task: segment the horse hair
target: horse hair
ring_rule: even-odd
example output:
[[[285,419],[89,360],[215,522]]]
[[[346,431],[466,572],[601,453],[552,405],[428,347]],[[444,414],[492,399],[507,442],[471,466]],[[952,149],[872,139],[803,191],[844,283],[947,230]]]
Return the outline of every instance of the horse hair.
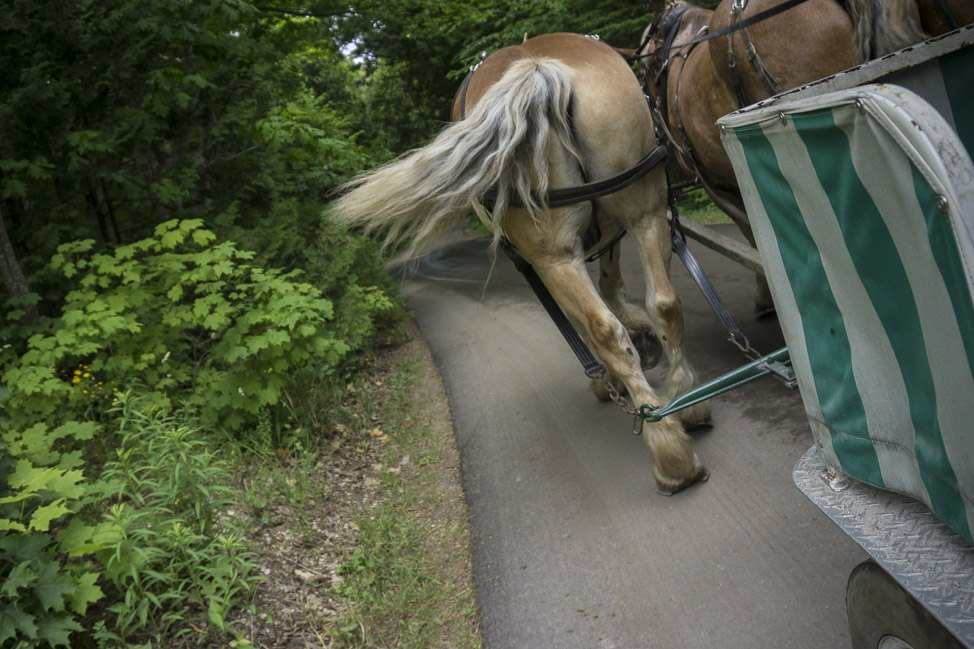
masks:
[[[501,225],[510,204],[510,195],[515,195],[536,223],[549,185],[548,153],[551,146],[560,146],[565,153],[580,162],[567,119],[571,95],[570,72],[565,65],[553,59],[537,58],[515,61],[501,79],[488,90],[465,120],[449,124],[428,145],[407,153],[391,163],[353,179],[342,188],[346,191],[332,206],[332,214],[338,221],[354,226],[363,226],[367,232],[385,228],[385,246],[402,242],[411,258],[428,252],[438,239],[464,219],[471,205],[494,232],[494,250],[502,237]],[[495,187],[497,199],[490,211],[480,202],[485,193]]]
[[[852,18],[858,50],[864,61],[880,57],[922,40],[925,36],[912,11],[914,7],[914,0],[846,0],[843,4]]]

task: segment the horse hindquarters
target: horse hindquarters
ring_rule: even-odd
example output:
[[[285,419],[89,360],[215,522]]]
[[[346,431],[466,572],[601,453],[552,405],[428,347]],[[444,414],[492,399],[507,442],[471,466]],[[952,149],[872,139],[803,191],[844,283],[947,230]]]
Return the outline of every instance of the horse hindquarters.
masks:
[[[363,227],[367,232],[387,228],[386,244],[405,242],[410,257],[426,253],[443,234],[464,221],[471,205],[476,205],[489,190],[496,189],[497,200],[492,210],[499,220],[506,214],[511,195],[527,207],[528,213],[536,219],[541,208],[536,197],[547,192],[549,180],[548,151],[555,148],[574,154],[567,118],[571,91],[570,73],[564,65],[551,59],[517,60],[496,84],[490,87],[464,121],[450,123],[431,143],[391,163],[363,175],[345,186],[346,193],[331,205],[333,218],[348,225]],[[488,219],[486,224],[494,230],[495,244],[501,236],[503,224]]]

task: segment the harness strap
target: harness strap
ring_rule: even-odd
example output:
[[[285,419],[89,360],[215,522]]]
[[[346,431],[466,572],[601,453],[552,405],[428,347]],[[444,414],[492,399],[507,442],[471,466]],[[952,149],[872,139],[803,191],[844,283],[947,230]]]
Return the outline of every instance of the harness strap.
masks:
[[[556,326],[584,368],[585,375],[590,378],[597,378],[605,373],[605,368],[595,357],[586,345],[531,264],[524,259],[506,237],[501,239],[501,246],[524,277]]]
[[[464,120],[466,115],[466,102],[467,92],[471,77],[477,66],[472,66],[463,79],[460,89],[458,91],[460,101],[459,110],[459,116],[460,120]]]
[[[739,23],[732,24],[715,32],[709,33],[695,38],[685,43],[679,44],[673,47],[677,49],[679,48],[690,47],[703,42],[720,37],[725,36],[739,29],[743,29],[756,23],[784,12],[794,7],[807,1],[808,0],[787,0],[781,4],[753,15]],[[634,60],[651,57],[654,54],[646,53],[634,57]]]
[[[601,180],[587,183],[574,187],[549,190],[547,194],[547,200],[541,202],[552,208],[562,207],[576,203],[590,201],[619,191],[642,178],[666,158],[667,152],[665,147],[657,146],[633,166],[614,176]],[[496,190],[485,193],[484,202],[493,204],[496,200]],[[523,208],[516,196],[511,196],[509,205]]]
[[[729,335],[729,340],[751,358],[756,358],[761,355],[752,348],[748,339],[736,323],[700,264],[686,243],[685,237],[680,224],[675,192],[670,189],[668,193],[671,215],[671,240],[673,249],[687,268],[691,276],[712,309]]]
[[[937,3],[941,11],[949,26],[950,30],[955,30],[959,27],[945,0],[937,0]]]
[[[759,55],[748,30],[742,27],[740,31],[750,63],[768,92],[772,95],[777,94],[782,90]],[[737,67],[736,58],[733,51],[734,47],[734,39],[731,35],[727,40],[727,57],[740,109],[753,102],[745,89],[742,77]],[[731,8],[731,26],[735,25],[742,19],[746,4],[746,0],[735,0]]]

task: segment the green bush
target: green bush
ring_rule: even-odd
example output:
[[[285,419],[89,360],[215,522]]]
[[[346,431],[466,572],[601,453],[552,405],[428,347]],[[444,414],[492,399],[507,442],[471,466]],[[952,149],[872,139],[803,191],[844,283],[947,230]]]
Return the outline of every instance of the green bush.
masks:
[[[79,513],[92,496],[92,486],[79,469],[81,462],[79,452],[62,450],[90,440],[97,430],[96,424],[71,421],[52,430],[42,423],[26,429],[7,429],[0,437],[0,646],[69,646],[69,634],[82,628],[75,617],[85,615],[89,605],[101,598],[102,592],[96,584],[98,575],[88,557],[96,548],[90,541],[96,529],[85,524]]]
[[[344,293],[352,295],[359,309],[357,323],[344,322],[336,332],[334,304],[314,287],[298,280],[296,273],[262,268],[252,263],[253,254],[236,248],[231,242],[215,243],[215,236],[196,220],[167,221],[156,228],[154,237],[116,248],[111,254],[91,252],[95,244],[90,240],[61,245],[51,264],[74,283],[59,314],[45,332],[29,338],[27,351],[4,372],[3,381],[10,392],[1,404],[15,423],[51,422],[66,409],[97,417],[110,403],[110,392],[137,385],[159,404],[175,404],[200,418],[202,425],[235,430],[255,421],[260,410],[277,403],[292,371],[307,365],[334,366],[363,341],[370,317],[393,306],[380,289],[347,287]],[[101,392],[78,390],[79,384],[68,377],[82,364]]]
[[[89,445],[99,426],[92,423],[70,422],[52,430],[42,423],[22,431],[8,430],[0,438],[0,647],[70,647],[95,643],[111,647],[149,641],[157,646],[194,645],[200,637],[190,637],[190,629],[210,629],[202,634],[223,637],[230,632],[229,613],[248,605],[256,581],[248,553],[226,515],[233,503],[230,476],[196,430],[140,400],[118,395],[117,448],[97,481],[83,474],[79,445]]]
[[[250,556],[240,538],[232,532],[235,521],[225,514],[234,507],[230,475],[196,430],[157,410],[122,396],[118,449],[103,470],[108,498],[101,505],[109,510],[95,537],[109,587],[108,623],[100,622],[96,636],[104,645],[150,641],[158,646],[201,646],[201,637],[214,633],[191,630],[210,628],[226,634],[230,629],[227,614],[248,604],[256,582]]]

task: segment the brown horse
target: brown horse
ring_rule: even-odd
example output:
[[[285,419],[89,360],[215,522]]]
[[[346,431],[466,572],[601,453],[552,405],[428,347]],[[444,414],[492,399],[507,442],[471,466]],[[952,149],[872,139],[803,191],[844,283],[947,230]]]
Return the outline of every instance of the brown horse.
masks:
[[[654,168],[635,182],[610,195],[562,207],[549,207],[545,197],[549,187],[574,187],[586,182],[609,178],[633,166],[656,147],[650,112],[639,84],[625,60],[606,44],[577,34],[551,34],[526,40],[523,44],[498,51],[482,62],[463,84],[454,106],[456,121],[446,127],[431,143],[353,181],[331,211],[342,222],[387,230],[387,241],[404,241],[413,256],[429,249],[441,234],[465,221],[471,205],[494,235],[494,246],[505,237],[533,267],[563,310],[571,318],[611,374],[627,391],[635,404],[659,404],[665,400],[646,380],[632,332],[651,329],[662,344],[668,364],[664,394],[670,396],[695,385],[696,379],[685,357],[682,307],[668,276],[671,248],[666,212],[666,184],[663,167]],[[709,420],[709,409],[705,405],[642,427],[653,460],[653,471],[659,492],[670,494],[708,476],[683,426]],[[602,256],[598,290],[586,270],[583,237],[596,213],[604,233],[627,229],[636,243],[646,283],[644,308],[627,302],[620,273],[618,248]]]
[[[923,31],[930,37],[938,36],[957,28],[974,22],[974,3],[969,0],[917,0],[917,6]]]
[[[822,78],[923,39],[921,16],[937,29],[937,18],[944,20],[939,0],[922,0],[918,5],[912,0],[809,0],[730,34],[708,40],[699,39],[783,4],[784,0],[723,0],[713,12],[674,1],[646,30],[639,52],[659,123],[664,124],[672,147],[685,172],[702,184],[718,206],[730,215],[753,246],[753,239],[731,164],[720,142],[716,122],[719,117],[771,95]],[[956,21],[970,22],[974,10],[971,0],[950,0],[949,4]],[[764,277],[759,275],[755,301],[757,311],[773,308]]]

